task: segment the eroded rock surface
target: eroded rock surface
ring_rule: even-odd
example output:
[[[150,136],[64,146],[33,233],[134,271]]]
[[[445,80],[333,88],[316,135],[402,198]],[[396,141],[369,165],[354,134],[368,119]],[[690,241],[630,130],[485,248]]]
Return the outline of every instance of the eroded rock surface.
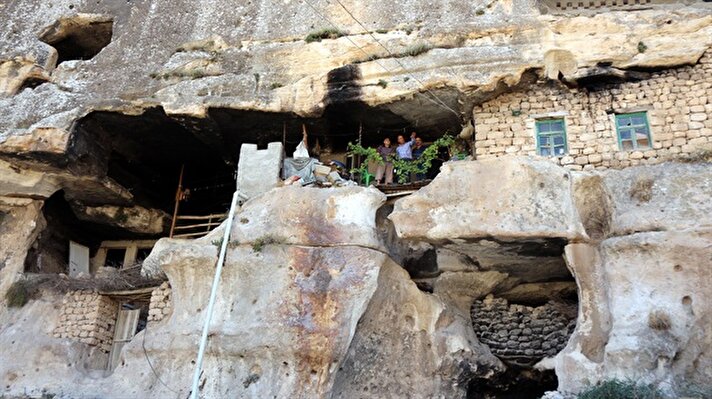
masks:
[[[566,182],[554,190],[562,196],[545,196],[547,184],[534,194],[538,174],[524,173],[516,188],[499,182],[515,179],[508,171],[540,167],[517,158],[500,158],[497,167],[451,163],[427,189],[397,203],[391,218],[400,237],[421,240],[467,255],[477,270],[496,270],[508,277],[492,289],[495,296],[508,297],[516,301],[541,303],[545,298],[540,291],[549,289],[549,298],[570,297],[571,283],[564,280],[553,282],[545,280],[564,277],[541,260],[565,260],[578,285],[579,312],[577,326],[566,347],[553,362],[546,360],[539,367],[555,366],[561,392],[575,393],[588,386],[613,378],[626,378],[657,386],[670,395],[679,394],[690,386],[708,388],[710,375],[709,342],[709,301],[712,279],[707,269],[712,251],[707,207],[712,177],[709,163],[672,163],[596,173],[567,175],[562,168],[541,165],[547,176],[567,176]],[[443,257],[445,268],[432,284],[436,288],[441,277],[445,283],[455,268],[474,277],[457,257]],[[487,201],[480,201],[471,171],[491,167],[486,182]],[[560,246],[554,250],[543,241],[535,244],[537,237],[561,237]],[[488,228],[500,235],[512,234],[506,240],[486,239]],[[496,342],[495,354],[520,341]],[[502,337],[510,337],[511,329],[502,327]],[[477,320],[475,312],[472,320],[478,327],[487,324]],[[549,348],[562,348],[558,338]],[[531,236],[523,236],[516,231],[532,232]],[[481,221],[471,227],[464,221]],[[481,213],[491,217],[483,223]],[[518,223],[513,223],[511,214],[517,215]],[[467,186],[469,195],[459,194]],[[511,249],[520,248],[518,258]],[[510,234],[505,228],[514,225]]]
[[[413,4],[343,1],[345,8],[316,1],[313,9],[302,4],[235,3],[228,1],[203,1],[187,4],[164,1],[150,3],[113,1],[99,3],[64,1],[40,6],[27,0],[4,4],[0,41],[0,106],[7,111],[0,122],[0,153],[10,154],[23,147],[38,158],[47,148],[30,146],[34,137],[42,136],[52,152],[64,150],[73,124],[91,111],[114,111],[135,116],[159,106],[178,121],[188,116],[215,124],[214,110],[225,109],[265,113],[265,125],[273,112],[320,118],[331,105],[357,99],[381,114],[428,129],[459,128],[459,115],[470,111],[468,105],[526,81],[531,73],[574,81],[603,61],[610,69],[663,68],[695,63],[712,43],[710,6],[700,1],[628,12],[542,14],[537,1],[519,0],[457,4],[440,1],[429,4]],[[307,35],[331,27],[331,21],[346,35],[306,43]],[[355,89],[349,96],[339,92],[339,76],[346,65],[353,65],[350,75]],[[220,134],[207,133],[205,139],[224,144]],[[427,87],[439,98],[422,94]],[[64,39],[71,39],[69,51],[64,47]],[[648,50],[640,52],[640,42]]]
[[[477,375],[484,378],[504,371],[500,361],[493,356],[488,349],[479,343],[468,323],[467,315],[440,298],[419,291],[402,268],[389,261],[381,267],[378,282],[379,286],[360,322],[353,343],[337,377],[331,398],[409,397],[416,398],[464,398],[468,388],[465,382]]]
[[[465,397],[468,380],[476,376],[484,377],[503,370],[501,363],[477,342],[466,314],[439,298],[419,291],[406,272],[380,249],[375,230],[375,213],[384,196],[373,189],[356,188],[322,189],[284,187],[249,201],[235,217],[233,232],[217,296],[201,384],[201,395],[208,397],[293,397],[297,398],[388,395],[396,391],[423,398],[436,396]],[[63,349],[39,352],[29,351],[1,373],[8,394],[19,392],[39,393],[45,387],[61,397],[187,396],[219,247],[219,232],[198,240],[161,240],[144,265],[146,275],[166,274],[171,286],[170,315],[152,323],[123,348],[118,367],[103,378],[86,345],[72,343],[70,339],[44,337],[42,349],[57,345]],[[16,329],[3,332],[2,340],[17,340],[17,331],[37,329],[37,322],[19,318],[27,310],[8,310],[2,317]],[[59,318],[46,309],[52,302],[33,300],[30,308],[48,318],[46,331],[55,331]],[[47,371],[22,375],[11,370],[33,367],[43,361],[50,367]],[[66,361],[72,368],[61,373],[48,372]],[[426,389],[414,389],[414,381],[433,380]],[[8,354],[24,350],[26,343],[18,343]],[[420,363],[412,372],[400,366]],[[393,377],[382,379],[384,368]],[[276,215],[271,221],[264,215]]]
[[[551,163],[522,157],[518,158],[492,159],[475,162],[454,162],[444,165],[438,177],[428,186],[396,203],[395,209],[389,217],[393,222],[399,236],[405,238],[421,238],[430,241],[458,242],[490,238],[507,240],[580,239],[585,236],[571,197],[571,176],[566,170]]]

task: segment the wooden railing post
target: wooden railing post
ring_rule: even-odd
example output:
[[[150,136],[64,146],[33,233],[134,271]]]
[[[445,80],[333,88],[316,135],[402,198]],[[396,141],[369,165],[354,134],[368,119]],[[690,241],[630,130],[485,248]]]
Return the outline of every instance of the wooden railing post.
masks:
[[[184,163],[181,167],[178,184],[175,197],[175,203],[174,210],[169,237],[172,238],[174,234],[174,230],[176,225],[179,206],[182,196],[182,184],[184,172]]]

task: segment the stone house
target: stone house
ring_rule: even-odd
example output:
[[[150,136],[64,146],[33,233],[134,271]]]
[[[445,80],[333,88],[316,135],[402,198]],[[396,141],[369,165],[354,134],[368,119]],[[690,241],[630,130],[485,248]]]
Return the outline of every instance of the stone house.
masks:
[[[560,165],[576,170],[615,168],[655,163],[671,159],[687,157],[712,146],[712,52],[708,51],[695,65],[653,72],[646,79],[616,83],[598,83],[571,88],[558,81],[540,82],[523,90],[504,94],[474,107],[473,114],[475,125],[475,154],[478,160],[507,154],[549,157]]]
[[[157,323],[170,315],[172,310],[171,289],[167,281],[159,286],[120,292],[102,292],[95,290],[80,290],[67,292],[63,299],[58,323],[53,330],[53,337],[73,340],[89,345],[89,368],[112,370],[119,364],[122,347],[137,334],[153,323]]]

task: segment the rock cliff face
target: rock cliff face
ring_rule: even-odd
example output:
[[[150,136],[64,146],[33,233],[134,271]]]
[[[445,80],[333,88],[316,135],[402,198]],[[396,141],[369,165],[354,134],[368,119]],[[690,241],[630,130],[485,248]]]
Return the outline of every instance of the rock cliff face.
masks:
[[[234,160],[240,142],[256,140],[254,128],[275,139],[281,137],[284,122],[298,116],[297,124],[308,121],[316,132],[332,127],[350,131],[362,122],[371,135],[380,127],[399,128],[408,124],[424,132],[438,133],[459,128],[471,115],[472,105],[515,86],[527,84],[534,76],[573,81],[602,66],[620,70],[663,68],[695,63],[712,44],[712,17],[709,3],[660,5],[647,10],[555,15],[541,14],[538,2],[531,0],[478,1],[465,4],[404,2],[342,2],[344,6],[320,1],[278,3],[221,1],[178,2],[172,1],[63,1],[40,5],[28,0],[3,4],[0,26],[0,107],[5,111],[0,121],[0,153],[4,159],[21,157],[29,167],[48,163],[63,170],[68,162],[76,167],[95,163],[96,149],[82,146],[81,128],[92,131],[128,128],[126,123],[112,124],[115,120],[134,121],[157,135],[154,117],[186,129],[213,152]],[[310,33],[337,26],[343,36],[307,42]],[[104,177],[100,162],[90,168],[93,176]],[[116,201],[108,189],[103,195]]]
[[[523,380],[515,371],[545,357],[535,368],[543,371],[554,366],[561,392],[573,392],[609,378],[631,378],[656,385],[672,396],[689,385],[708,387],[712,366],[709,357],[709,255],[712,244],[708,203],[693,203],[711,194],[710,164],[665,164],[592,174],[574,173],[545,161],[536,162],[523,158],[503,158],[484,162],[454,162],[427,188],[397,202],[390,216],[399,235],[426,242],[442,254],[436,257],[433,294],[422,291],[384,249],[385,237],[376,229],[376,212],[385,198],[378,190],[358,188],[322,189],[283,187],[248,201],[236,216],[211,328],[201,388],[203,397],[463,397],[498,396],[494,391],[517,392],[500,381],[507,375]],[[58,299],[49,293],[20,309],[3,309],[0,337],[4,350],[0,370],[5,395],[47,391],[62,397],[186,396],[218,249],[219,231],[199,240],[161,240],[143,267],[146,274],[166,274],[171,288],[171,314],[139,333],[124,349],[117,369],[101,378],[92,368],[92,352],[83,344],[51,337],[59,320]],[[526,185],[477,194],[482,181],[457,179],[464,171],[475,174],[486,169],[495,181],[516,172],[551,195],[525,196]],[[568,337],[566,321],[576,317],[557,302],[571,300],[562,268],[570,270],[578,286],[579,306],[575,329],[564,350],[551,359]],[[441,208],[492,215],[491,227],[465,225],[440,219]],[[507,335],[506,347],[513,336],[524,357],[534,343],[539,345],[529,358],[508,356],[498,342],[500,333],[484,336],[493,317]],[[521,313],[522,323],[547,322],[548,333],[531,338],[519,324],[510,328],[503,322]],[[605,202],[607,219],[594,224],[586,218]],[[513,222],[510,207],[538,210]],[[684,192],[689,200],[673,209],[667,205]],[[640,193],[639,179],[653,179],[645,193]],[[509,309],[503,299],[484,298],[489,294],[515,302]],[[491,201],[477,202],[477,195],[488,196]],[[38,335],[30,342],[22,337],[27,334]],[[458,189],[473,195],[459,198]]]
[[[300,137],[304,125],[324,155],[336,153],[361,136],[367,145],[381,141],[381,134],[413,129],[428,139],[458,130],[482,110],[503,114],[479,125],[513,137],[514,109],[493,100],[500,94],[535,86],[542,96],[592,83],[638,79],[647,72],[694,65],[712,48],[712,3],[691,1],[657,1],[648,6],[573,10],[537,0],[393,1],[82,0],[16,1],[0,3],[0,256],[0,299],[29,272],[66,272],[66,243],[79,237],[95,246],[105,240],[165,237],[180,173],[232,192],[240,145],[284,140],[288,153]],[[535,156],[446,163],[432,184],[397,202],[370,188],[313,189],[283,186],[245,203],[234,220],[201,383],[202,397],[444,398],[533,397],[553,388],[569,395],[606,379],[625,378],[655,385],[672,397],[690,386],[711,390],[712,206],[712,169],[704,156],[691,162],[577,173]],[[186,397],[222,231],[220,227],[199,240],[160,240],[142,266],[144,276],[166,280],[150,305],[150,324],[123,348],[117,369],[106,371],[94,345],[96,326],[62,335],[63,322],[81,309],[61,305],[63,296],[45,289],[20,308],[0,306],[0,396],[55,394],[66,398]],[[666,105],[654,125],[694,123],[695,131],[709,128],[711,98],[697,95],[693,121],[674,114],[689,105],[684,100],[662,100],[669,85],[648,86]],[[695,87],[694,93],[709,93],[709,83],[662,72],[656,79]],[[524,333],[533,316],[567,326],[545,334]],[[487,322],[501,313],[509,321],[498,323],[496,340]],[[596,118],[609,119],[608,109],[596,103]],[[194,212],[222,212],[221,203]],[[690,139],[710,144],[706,133]],[[99,303],[100,291],[84,294]],[[577,96],[558,96],[563,105]],[[581,120],[580,131],[595,120]],[[574,332],[564,321],[576,319]]]
[[[513,180],[508,175],[512,167],[532,171],[544,166],[524,160],[508,161],[497,160],[469,164],[451,163],[432,185],[397,203],[391,217],[398,232],[407,237],[424,240],[469,254],[474,259],[497,259],[491,267],[524,281],[533,276],[544,279],[552,274],[551,263],[538,260],[552,250],[548,237],[560,237],[563,259],[578,283],[579,313],[577,327],[563,352],[555,360],[560,391],[573,392],[607,379],[624,378],[655,384],[671,394],[689,385],[707,386],[711,372],[708,358],[709,292],[712,276],[707,268],[711,251],[709,205],[711,168],[709,164],[668,164],[592,174],[569,174],[557,166],[548,174],[519,173],[532,186],[540,186],[542,198],[527,193],[527,184],[521,183],[514,187],[498,184],[496,192],[478,189],[482,183],[495,188],[488,180],[451,178],[461,171],[491,170],[487,175],[492,182]],[[457,220],[477,220],[479,214],[496,215],[501,211],[501,215],[485,224],[465,225]],[[462,209],[469,209],[469,216],[444,223],[440,215],[462,213]],[[512,222],[512,214],[525,219],[529,209],[536,210],[526,219],[525,228],[519,220]],[[470,192],[469,196],[459,201],[459,192]],[[543,207],[542,203],[557,204],[554,208]],[[546,194],[551,189],[562,197]],[[525,247],[528,254],[515,253]],[[486,197],[488,202],[479,201],[480,196]],[[543,224],[552,230],[537,228]]]

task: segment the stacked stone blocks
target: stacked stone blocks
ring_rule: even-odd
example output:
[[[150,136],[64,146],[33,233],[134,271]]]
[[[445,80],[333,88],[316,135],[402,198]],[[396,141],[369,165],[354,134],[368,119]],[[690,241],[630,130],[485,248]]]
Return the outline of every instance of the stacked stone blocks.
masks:
[[[687,157],[694,153],[712,148],[712,52],[708,51],[696,65],[653,73],[649,79],[618,84],[610,84],[593,89],[580,88],[572,89],[555,82],[541,83],[525,91],[505,94],[475,107],[473,111],[475,122],[475,151],[477,159],[496,157],[508,154],[536,156],[536,119],[564,118],[568,145],[568,154],[561,157],[550,157],[552,161],[574,170],[621,168],[643,164],[652,164],[668,160]],[[614,113],[647,112],[651,136],[651,148],[633,151],[624,151],[619,148]]]
[[[564,348],[575,327],[576,318],[570,315],[563,314],[560,310],[563,304],[556,305],[550,303],[537,307],[532,307],[508,303],[505,299],[490,296],[482,300],[475,300],[471,309],[472,322],[475,332],[479,340],[490,348],[492,353],[504,360],[523,365],[528,365],[536,362],[545,357],[553,357]]]
[[[70,291],[64,296],[60,315],[60,322],[53,332],[53,337],[74,339],[87,344],[98,347],[103,352],[110,352],[113,339],[114,328],[116,321],[118,305],[116,301],[95,291],[90,290]]]
[[[156,322],[160,321],[169,315],[172,309],[171,298],[171,288],[168,282],[165,282],[152,292],[150,303],[149,305],[148,322]]]

